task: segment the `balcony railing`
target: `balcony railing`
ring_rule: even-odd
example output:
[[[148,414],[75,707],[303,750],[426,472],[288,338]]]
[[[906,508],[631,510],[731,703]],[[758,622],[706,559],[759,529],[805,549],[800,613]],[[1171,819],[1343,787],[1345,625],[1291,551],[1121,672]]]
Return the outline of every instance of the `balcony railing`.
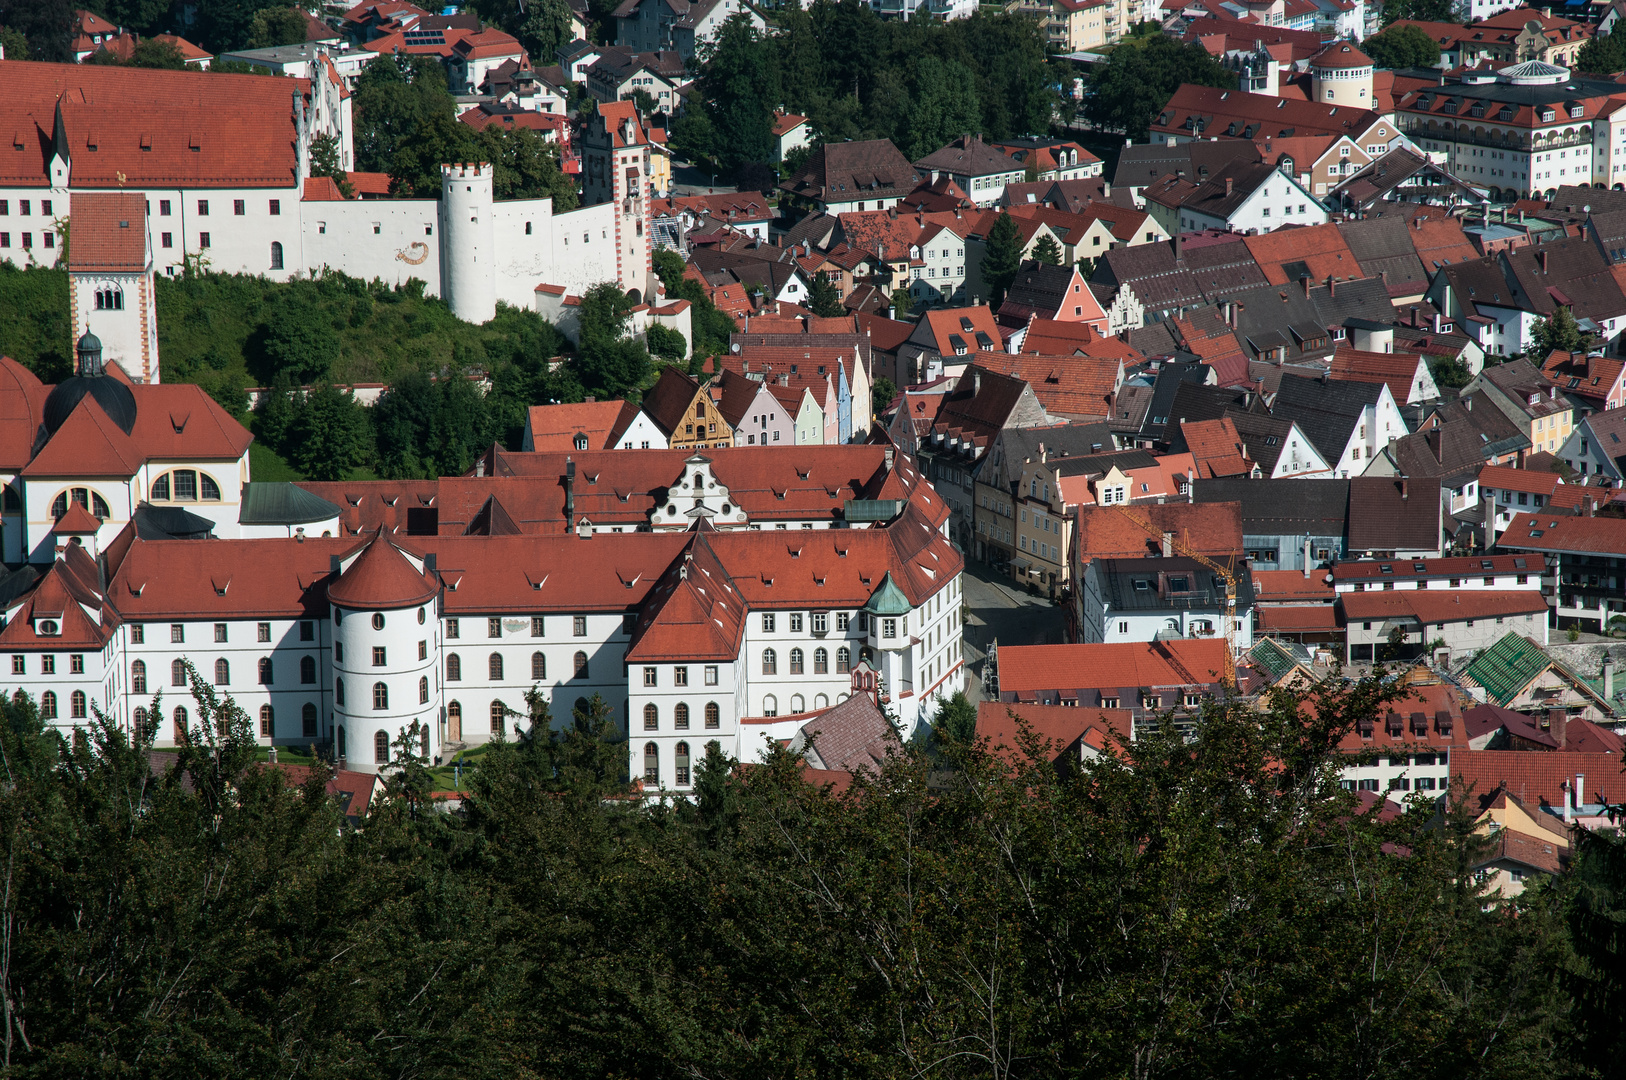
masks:
[[[1445,143],[1452,142],[1520,152],[1543,152],[1580,146],[1590,146],[1593,140],[1591,135],[1555,140],[1541,141],[1533,146],[1528,140],[1520,137],[1491,138],[1490,133],[1478,136],[1469,128],[1459,126],[1449,130],[1441,128],[1433,129],[1413,123],[1401,123],[1401,131],[1415,142],[1429,140]]]

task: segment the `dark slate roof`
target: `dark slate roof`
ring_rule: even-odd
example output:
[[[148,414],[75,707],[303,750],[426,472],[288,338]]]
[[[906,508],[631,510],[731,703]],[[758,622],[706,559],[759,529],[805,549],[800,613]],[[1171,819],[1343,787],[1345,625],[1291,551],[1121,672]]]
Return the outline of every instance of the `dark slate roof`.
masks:
[[[1261,159],[1258,148],[1253,142],[1245,140],[1219,140],[1215,141],[1187,141],[1170,146],[1164,141],[1128,146],[1120,152],[1112,182],[1117,187],[1145,187],[1160,179],[1180,175],[1193,182],[1199,182],[1233,162],[1257,162]]]
[[[240,525],[299,525],[332,519],[340,516],[340,507],[290,482],[262,482],[248,483],[243,489],[239,518]]]
[[[1407,480],[1403,478],[1359,477],[1350,479],[1348,547],[1351,553],[1386,550],[1436,550],[1441,547],[1443,510],[1438,482],[1430,480]]]
[[[1194,190],[1183,186],[1192,182],[1192,178],[1167,178],[1147,188],[1144,194],[1149,201],[1157,201],[1165,205],[1177,206],[1226,221],[1259,187],[1277,175],[1278,169],[1269,163],[1237,161],[1233,160],[1217,168],[1211,177],[1195,184]]]
[[[1417,253],[1405,217],[1385,216],[1338,223],[1338,229],[1362,269],[1370,276],[1382,278],[1385,273],[1387,285],[1392,287],[1415,282],[1425,287],[1430,277]]]
[[[1014,158],[984,143],[980,136],[974,135],[957,139],[914,163],[921,170],[944,172],[957,175],[980,176],[1016,172],[1022,167]]]
[[[1205,304],[1221,293],[1267,284],[1267,278],[1239,235],[1234,242],[1188,245],[1174,241],[1115,248],[1103,254],[1091,279],[1116,287],[1129,286],[1148,310],[1168,311]]]
[[[1346,534],[1350,481],[1346,479],[1266,479],[1227,478],[1197,481],[1192,488],[1197,503],[1234,502],[1240,503],[1243,532],[1252,535],[1285,535],[1342,536]]]
[[[1005,318],[1019,318],[1024,325],[1029,315],[1035,313],[1045,318],[1054,318],[1061,309],[1076,269],[1071,265],[1052,265],[1036,260],[1027,260],[1021,264],[1007,292],[998,314]]]
[[[1376,159],[1350,177],[1343,178],[1333,189],[1328,198],[1342,198],[1344,205],[1366,207],[1381,200],[1399,201],[1390,197],[1400,185],[1421,173],[1431,173],[1428,183],[1451,188],[1457,199],[1475,203],[1483,201],[1483,197],[1468,184],[1447,170],[1404,148],[1396,148]]]
[[[1141,429],[1142,434],[1154,438],[1161,438],[1165,426],[1170,420],[1177,390],[1184,383],[1204,383],[1211,369],[1201,364],[1168,363],[1162,366],[1158,372],[1149,404]]]
[[[1108,607],[1115,611],[1186,610],[1192,608],[1223,608],[1226,603],[1225,583],[1215,572],[1194,559],[1177,557],[1096,560],[1096,570]],[[1251,609],[1254,594],[1250,569],[1244,561],[1232,568],[1238,585],[1237,606],[1239,615]],[[1183,578],[1186,589],[1174,593],[1171,586]]]
[[[1411,477],[1432,477],[1448,482],[1476,475],[1489,458],[1528,449],[1531,445],[1529,437],[1484,395],[1475,394],[1440,408],[1441,425],[1398,438],[1387,450],[1399,473]]]
[[[1377,403],[1385,384],[1312,379],[1294,375],[1284,375],[1272,407],[1272,415],[1294,421],[1331,466],[1336,465],[1348,443],[1352,431],[1366,407]]]
[[[897,149],[888,139],[852,142],[826,143],[813,153],[799,174],[780,183],[780,189],[792,194],[823,202],[845,202],[860,198],[899,198],[910,192],[922,179],[921,173]]]
[[[213,521],[190,512],[181,507],[156,507],[149,504],[142,504],[137,507],[133,518],[138,537],[143,540],[194,539],[207,539],[216,525]],[[338,508],[334,506],[332,516],[337,516]]]
[[[1182,382],[1176,386],[1162,438],[1176,453],[1185,450],[1184,439],[1179,426],[1184,422],[1220,419],[1231,410],[1244,406],[1250,399],[1250,393],[1244,389],[1203,385],[1192,382]]]
[[[1292,423],[1289,419],[1232,407],[1225,413],[1237,430],[1250,459],[1256,463],[1267,475],[1274,470],[1281,454],[1286,447]]]
[[[1149,451],[1142,448],[1115,452],[1096,454],[1054,462],[1060,475],[1073,476],[1103,475],[1114,467],[1124,471],[1156,467],[1158,458]]]
[[[1236,333],[1251,359],[1273,359],[1278,348],[1285,346],[1285,362],[1325,359],[1336,349],[1330,328],[1344,326],[1348,320],[1359,318],[1387,324],[1394,322],[1395,312],[1385,284],[1377,277],[1310,286],[1307,292],[1301,283],[1259,286],[1249,289],[1221,293],[1219,300],[1237,304],[1235,319]]]
[[[1626,314],[1626,300],[1597,247],[1589,239],[1574,237],[1502,252],[1505,276],[1515,285],[1521,308],[1547,316],[1558,306],[1570,305],[1576,318],[1606,319]]]

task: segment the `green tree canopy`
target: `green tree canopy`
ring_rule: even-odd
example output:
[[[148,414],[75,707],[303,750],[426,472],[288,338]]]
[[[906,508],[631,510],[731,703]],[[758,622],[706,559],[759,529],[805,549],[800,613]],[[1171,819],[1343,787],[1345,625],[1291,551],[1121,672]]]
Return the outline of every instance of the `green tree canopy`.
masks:
[[[249,48],[264,48],[305,43],[307,36],[305,14],[301,9],[291,6],[274,6],[263,8],[255,14],[251,24]]]
[[[1539,366],[1552,351],[1576,352],[1590,350],[1598,344],[1598,335],[1581,330],[1568,306],[1558,306],[1549,318],[1537,321],[1532,327],[1532,343],[1531,354]]]
[[[1611,33],[1589,38],[1577,55],[1574,65],[1577,71],[1603,75],[1616,74],[1626,70],[1626,34],[1616,35]]]
[[[1381,16],[1385,27],[1397,20],[1413,20],[1423,22],[1457,22],[1456,7],[1452,0],[1390,0],[1383,5]]]
[[[840,317],[846,313],[839,290],[821,274],[814,274],[810,282],[808,304],[815,315],[822,317]]]
[[[1439,67],[1441,48],[1428,32],[1415,25],[1392,25],[1368,39],[1360,46],[1379,68],[1398,69]]]
[[[398,54],[367,65],[357,78],[353,96],[355,153],[358,171],[394,173],[395,159],[403,144],[431,125],[453,122],[456,106],[447,85],[444,69],[435,57],[414,57]],[[436,129],[443,139],[456,134],[441,126]]]
[[[590,392],[605,398],[618,398],[641,387],[651,372],[650,358],[645,344],[629,336],[628,321],[633,305],[631,298],[614,282],[603,282],[588,289],[582,296],[580,308],[580,355],[576,365],[582,384]]]
[[[1212,57],[1199,43],[1182,43],[1163,34],[1125,42],[1113,50],[1105,63],[1097,65],[1086,92],[1085,113],[1093,125],[1114,132],[1121,132],[1138,141],[1145,138],[1152,119],[1182,83],[1235,89],[1236,75]]]
[[[1033,257],[1041,262],[1053,265],[1061,265],[1064,257],[1064,252],[1053,236],[1046,232],[1035,245],[1033,251]]]
[[[1019,268],[1022,255],[1019,233],[1014,220],[1008,213],[1002,211],[989,231],[986,246],[986,253],[980,265],[984,281],[990,292],[990,306],[997,311],[1005,295]]]

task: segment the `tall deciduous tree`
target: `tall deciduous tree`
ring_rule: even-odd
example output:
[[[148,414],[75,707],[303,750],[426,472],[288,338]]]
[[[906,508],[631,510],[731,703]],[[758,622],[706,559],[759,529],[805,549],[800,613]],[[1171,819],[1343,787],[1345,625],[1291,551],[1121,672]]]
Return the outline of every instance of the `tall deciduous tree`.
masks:
[[[455,104],[447,86],[444,69],[435,57],[410,57],[400,54],[369,64],[357,78],[354,96],[355,135],[354,141],[358,171],[392,172],[397,152],[403,143],[427,126],[443,121],[449,123],[455,117]]]
[[[1186,44],[1161,34],[1126,42],[1113,50],[1106,62],[1097,66],[1086,93],[1085,112],[1093,125],[1144,140],[1151,120],[1182,83],[1235,89],[1236,75],[1213,58],[1199,43]]]
[[[1390,26],[1363,42],[1361,46],[1377,67],[1393,69],[1438,67],[1442,49],[1428,32],[1417,26],[1409,25]]]
[[[906,126],[906,141],[900,148],[910,160],[918,160],[964,135],[982,131],[982,117],[977,95],[974,75],[966,66],[956,61],[943,61],[931,56],[922,56],[916,65]]]

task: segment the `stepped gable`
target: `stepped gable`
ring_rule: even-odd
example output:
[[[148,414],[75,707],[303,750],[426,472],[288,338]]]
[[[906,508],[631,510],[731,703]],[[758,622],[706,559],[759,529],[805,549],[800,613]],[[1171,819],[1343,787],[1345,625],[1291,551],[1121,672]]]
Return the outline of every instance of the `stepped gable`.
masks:
[[[626,658],[629,663],[706,659],[732,662],[739,656],[745,621],[745,604],[708,540],[713,532],[704,524],[693,531],[682,553],[666,570],[643,604]]]
[[[65,146],[71,148],[73,184],[80,188],[208,187],[293,187],[298,169],[291,95],[310,96],[310,79],[239,74],[227,80],[208,72],[4,60],[0,62],[0,84],[8,89],[0,100],[0,126],[13,133],[23,152],[0,155],[0,186],[48,188],[59,102]]]
[[[439,590],[439,584],[379,531],[359,552],[326,590],[330,603],[350,608],[396,608],[424,603],[434,598]]]

